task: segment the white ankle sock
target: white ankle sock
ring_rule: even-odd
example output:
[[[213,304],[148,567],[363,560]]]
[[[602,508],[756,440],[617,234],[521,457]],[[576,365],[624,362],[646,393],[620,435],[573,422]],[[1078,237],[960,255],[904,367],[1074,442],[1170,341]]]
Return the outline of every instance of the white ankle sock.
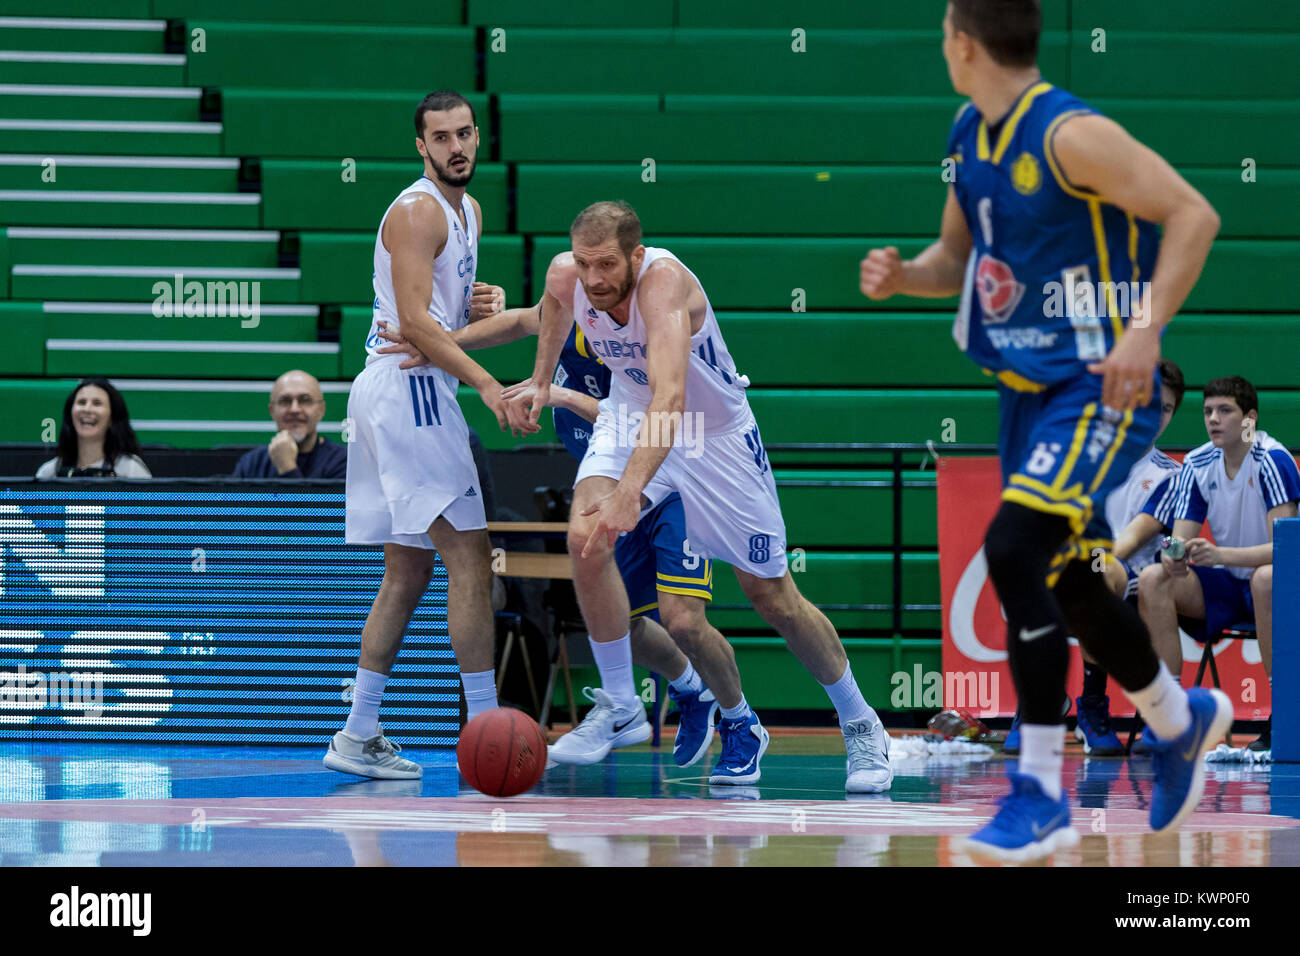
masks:
[[[1161,661],[1156,678],[1147,687],[1137,691],[1126,691],[1127,695],[1156,735],[1161,741],[1169,741],[1182,734],[1191,725],[1191,716],[1186,692],[1173,677],[1165,664]]]
[[[602,687],[620,706],[632,706],[638,699],[633,678],[633,670],[629,633],[614,641],[606,642],[598,642],[589,637],[589,641],[602,681]]]
[[[846,722],[865,720],[874,722],[878,719],[875,711],[868,705],[860,691],[852,674],[851,668],[846,661],[845,671],[836,683],[829,685],[822,685],[836,710],[842,727]]]
[[[378,711],[389,675],[358,668],[356,675],[351,709],[344,728],[346,732],[364,740],[375,736],[378,731]]]
[[[1021,724],[1021,747],[1018,771],[1034,778],[1038,782],[1047,796],[1054,800],[1060,800],[1062,795],[1062,778],[1064,750],[1064,725],[1039,725]]]
[[[686,669],[681,676],[670,681],[671,687],[680,693],[688,693],[698,691],[703,687],[702,680],[688,659]]]
[[[498,707],[494,669],[481,672],[460,673],[460,678],[464,691],[467,709],[467,721],[472,719],[480,713]]]
[[[733,720],[746,717],[750,714],[750,709],[746,699],[743,695],[740,701],[734,708],[720,708],[720,712],[723,719],[729,720]]]

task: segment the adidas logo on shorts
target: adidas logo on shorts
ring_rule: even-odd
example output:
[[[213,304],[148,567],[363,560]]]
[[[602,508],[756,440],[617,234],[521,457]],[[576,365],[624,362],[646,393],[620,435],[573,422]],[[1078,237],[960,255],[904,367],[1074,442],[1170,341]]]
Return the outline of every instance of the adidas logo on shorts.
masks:
[[[475,489],[471,486],[465,494],[464,497],[476,497],[477,495]]]

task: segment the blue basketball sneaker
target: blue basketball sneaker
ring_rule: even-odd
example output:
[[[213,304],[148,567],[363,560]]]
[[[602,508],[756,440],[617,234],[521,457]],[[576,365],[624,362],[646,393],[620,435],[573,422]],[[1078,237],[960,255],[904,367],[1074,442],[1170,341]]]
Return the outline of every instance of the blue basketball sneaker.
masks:
[[[1020,749],[1020,733],[1021,715],[1018,708],[1014,716],[1012,725],[1007,734],[1003,744],[1002,753],[1011,756],[1018,756]]]
[[[1178,827],[1194,810],[1203,792],[1206,768],[1204,754],[1215,746],[1228,730],[1233,720],[1232,704],[1224,693],[1216,689],[1192,688],[1187,694],[1192,720],[1187,730],[1173,740],[1161,741],[1149,727],[1146,734],[1152,754],[1154,776],[1150,820],[1151,829],[1158,832]]]
[[[964,848],[973,856],[997,862],[1025,863],[1041,859],[1060,849],[1072,847],[1079,843],[1079,834],[1070,826],[1070,808],[1066,798],[1056,801],[1047,796],[1036,779],[1026,774],[1008,773],[1013,792],[999,800],[1001,808],[996,816],[980,830],[965,840]]]
[[[714,737],[714,720],[720,706],[712,692],[704,687],[697,691],[677,692],[670,683],[668,687],[668,695],[676,705],[681,720],[673,744],[673,759],[678,767],[689,767],[699,761],[708,751]]]
[[[1082,741],[1085,754],[1098,757],[1107,756],[1123,756],[1125,747],[1111,726],[1108,695],[1100,697],[1080,697],[1076,699],[1077,726],[1075,732],[1076,739]]]
[[[722,753],[709,779],[710,785],[753,784],[761,778],[759,763],[769,744],[769,734],[752,712],[748,716],[732,720],[722,719],[717,730],[722,740]]]

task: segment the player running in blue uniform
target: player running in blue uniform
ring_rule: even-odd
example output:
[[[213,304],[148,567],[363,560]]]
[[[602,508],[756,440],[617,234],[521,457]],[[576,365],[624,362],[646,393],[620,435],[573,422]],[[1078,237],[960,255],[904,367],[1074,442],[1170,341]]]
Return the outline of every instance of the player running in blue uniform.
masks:
[[[1003,472],[1003,501],[984,539],[989,571],[1008,621],[1007,651],[1023,715],[1019,769],[996,817],[967,841],[970,853],[998,860],[1031,860],[1078,842],[1061,782],[1064,736],[1061,707],[1068,664],[1069,633],[1118,681],[1151,726],[1155,776],[1150,823],[1157,832],[1176,826],[1194,809],[1204,787],[1204,754],[1231,725],[1231,703],[1220,691],[1184,690],[1157,658],[1142,619],[1091,570],[1091,549],[1112,546],[1102,504],[1156,437],[1160,416],[1160,334],[1193,288],[1218,229],[1218,214],[1164,160],[1078,99],[1042,80],[1036,61],[1042,14],[1037,0],[950,0],[943,23],[943,51],[955,90],[971,98],[955,117],[947,147],[953,171],[938,241],[906,263],[893,248],[872,250],[860,266],[861,290],[869,297],[963,295],[953,335],[970,357],[996,377],[1000,401],[999,453]]]
[[[1106,522],[1115,533],[1114,545],[1104,570],[1110,589],[1136,607],[1139,572],[1159,560],[1157,536],[1171,529],[1156,516],[1168,501],[1180,464],[1153,445],[1132,467],[1123,483],[1108,496],[1105,506]],[[1075,702],[1077,722],[1075,736],[1082,741],[1085,753],[1094,756],[1120,756],[1125,750],[1111,723],[1107,691],[1108,673],[1084,652],[1082,694]],[[1182,372],[1172,360],[1163,357],[1158,365],[1161,381],[1161,423],[1155,440],[1163,433],[1183,400],[1185,386]],[[1004,742],[1003,754],[1018,755],[1020,742],[1020,712]],[[1140,738],[1134,742],[1134,755],[1149,754]]]
[[[691,766],[706,754],[713,738],[715,716],[737,718],[747,708],[733,651],[721,634],[707,624],[703,606],[712,600],[712,562],[690,550],[680,495],[672,494],[645,512],[636,528],[619,539],[614,558],[628,593],[631,612],[630,641],[634,662],[669,678],[668,693],[679,709],[680,721],[674,744],[674,762],[681,767]],[[549,394],[555,430],[568,451],[579,461],[586,455],[600,401],[610,394],[610,370],[588,347],[580,326],[574,324],[564,345]],[[511,309],[473,323],[457,333],[456,343],[469,352],[539,334],[541,303],[531,308]],[[593,723],[585,733],[581,725],[565,737],[567,748],[550,748],[549,755],[559,763],[590,764],[604,759],[612,748],[646,740],[649,725],[639,721],[619,734],[608,734]],[[724,750],[709,779],[713,784],[753,784],[762,776],[759,759],[728,743],[724,735]],[[669,617],[661,623],[661,595],[669,595]],[[599,687],[591,692],[598,705],[607,694]],[[524,390],[518,385],[504,394],[511,398]],[[608,706],[593,710],[598,721]]]

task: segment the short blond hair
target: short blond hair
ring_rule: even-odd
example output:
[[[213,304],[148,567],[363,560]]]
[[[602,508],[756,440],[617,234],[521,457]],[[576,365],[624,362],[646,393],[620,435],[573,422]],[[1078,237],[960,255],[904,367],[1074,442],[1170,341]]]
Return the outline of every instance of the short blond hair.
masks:
[[[615,239],[625,257],[630,258],[633,250],[642,242],[642,232],[639,218],[630,205],[621,200],[596,202],[580,212],[571,225],[570,232],[571,239],[581,239],[584,243],[596,245]]]

